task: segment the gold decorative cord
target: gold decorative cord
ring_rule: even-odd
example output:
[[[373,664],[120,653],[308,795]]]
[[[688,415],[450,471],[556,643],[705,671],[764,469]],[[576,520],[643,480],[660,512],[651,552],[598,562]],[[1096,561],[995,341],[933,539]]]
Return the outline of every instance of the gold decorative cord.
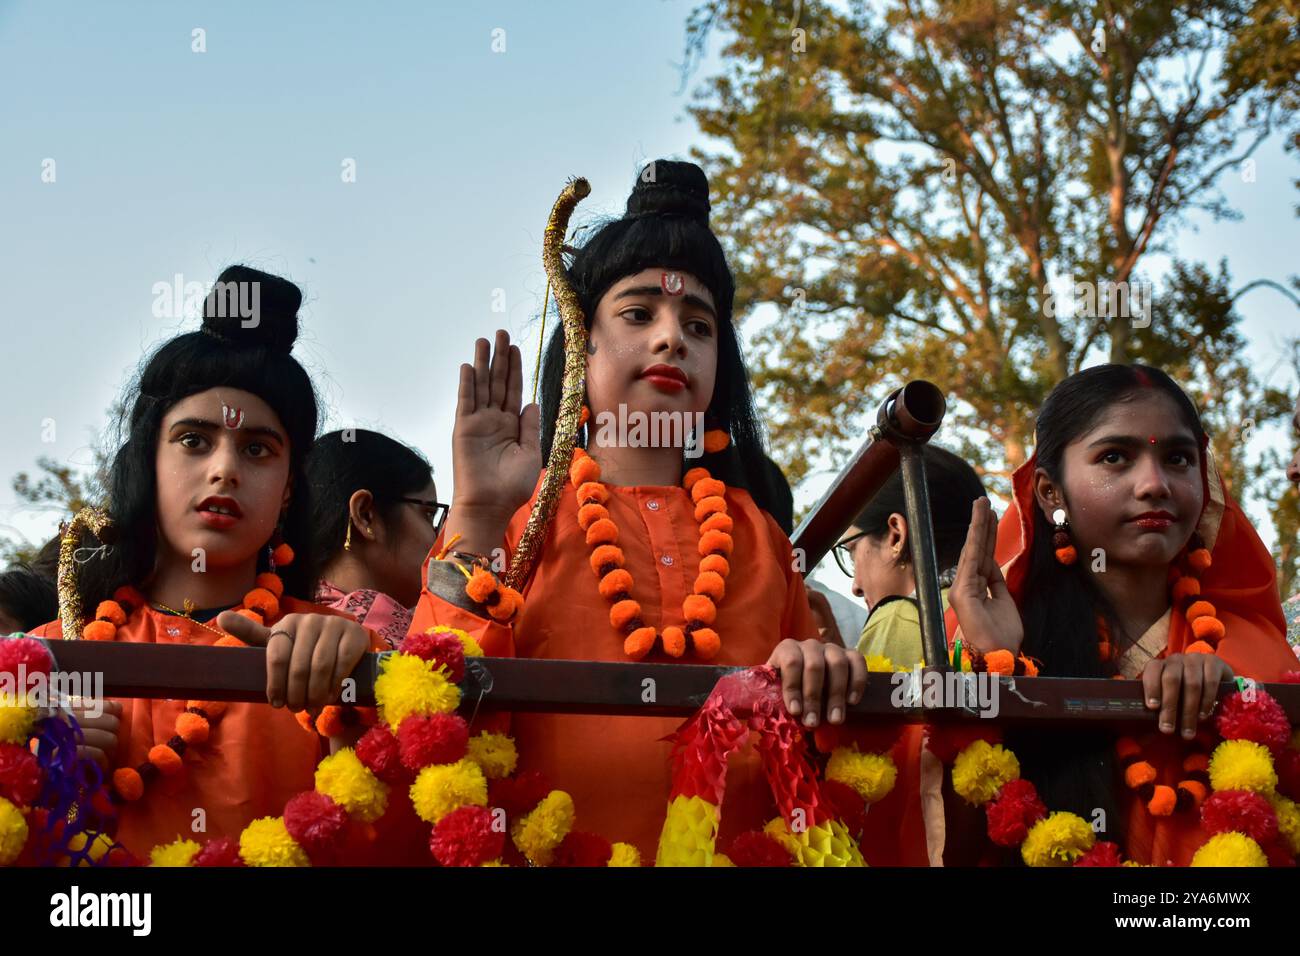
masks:
[[[569,283],[562,259],[563,243],[570,217],[577,203],[590,194],[590,184],[584,178],[575,178],[567,183],[554,205],[544,232],[542,255],[549,286],[553,292],[564,329],[564,365],[561,398],[551,450],[542,484],[507,575],[507,584],[521,591],[530,573],[557,507],[560,493],[568,479],[569,466],[576,439],[584,396],[587,335],[584,318],[577,296]]]
[[[59,560],[57,574],[57,591],[63,639],[80,639],[83,627],[82,602],[77,579],[77,553],[82,532],[88,530],[103,541],[103,533],[111,524],[110,518],[103,510],[89,506],[82,509],[63,527],[59,550]]]

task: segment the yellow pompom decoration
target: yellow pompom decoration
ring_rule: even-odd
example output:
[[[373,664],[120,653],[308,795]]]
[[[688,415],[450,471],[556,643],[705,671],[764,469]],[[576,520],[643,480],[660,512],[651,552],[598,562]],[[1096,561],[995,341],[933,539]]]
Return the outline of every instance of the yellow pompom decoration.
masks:
[[[976,740],[961,751],[954,760],[952,771],[953,789],[971,805],[982,806],[991,800],[1006,783],[1019,778],[1020,774],[1019,764],[1015,755],[1000,745],[991,745],[983,740]]]
[[[1021,855],[1027,865],[1033,867],[1055,867],[1070,866],[1094,846],[1095,833],[1087,821],[1073,813],[1058,811],[1032,825],[1021,847]]]
[[[607,867],[641,867],[641,859],[639,851],[636,847],[626,843],[619,842],[613,844],[611,855],[607,863]]]
[[[32,728],[39,716],[37,709],[28,705],[13,694],[0,694],[0,742],[22,745],[26,744],[31,734]]]
[[[188,867],[192,865],[193,857],[202,849],[196,841],[180,838],[168,844],[156,846],[150,851],[150,865],[157,867]]]
[[[1269,749],[1250,740],[1226,740],[1219,744],[1212,754],[1208,769],[1211,784],[1214,790],[1247,790],[1266,795],[1273,794],[1278,781]]]
[[[812,826],[800,833],[791,835],[799,847],[796,853],[796,865],[803,867],[862,867],[867,866],[856,843],[841,822],[832,820],[827,823]]]
[[[711,867],[716,868],[733,868],[736,866],[726,854],[718,853],[714,855]]]
[[[460,690],[444,677],[442,664],[435,672],[433,664],[413,655],[395,654],[384,658],[380,667],[381,672],[375,681],[374,689],[381,719],[395,730],[407,716],[421,716],[453,712],[460,703]]]
[[[6,866],[14,862],[22,852],[28,838],[28,824],[21,810],[6,798],[0,796],[0,866]]]
[[[493,860],[487,861],[480,864],[480,867],[507,867],[501,859],[495,859]]]
[[[889,754],[863,754],[850,747],[838,747],[833,750],[825,772],[826,779],[837,781],[850,787],[869,804],[879,801],[893,789],[897,778],[897,767]]]
[[[466,805],[487,806],[487,782],[479,766],[467,757],[452,764],[440,764],[427,766],[422,769],[409,790],[413,807],[420,818],[431,824],[435,824],[448,814]]]
[[[513,773],[517,765],[518,755],[513,739],[505,734],[483,732],[469,740],[468,755],[481,769],[488,779],[503,779]]]
[[[84,856],[76,864],[81,867],[93,866],[112,848],[114,841],[110,836],[104,833],[99,833],[94,839]],[[86,846],[88,836],[84,833],[78,833],[68,841],[68,848],[74,853],[80,853]],[[71,866],[71,858],[63,857],[58,863],[62,866]]]
[[[1283,844],[1293,856],[1300,855],[1300,804],[1280,794],[1274,794],[1269,798],[1277,817],[1279,834]]]
[[[865,660],[868,672],[876,673],[874,672],[891,673],[896,672],[900,669],[885,655],[874,654],[872,655],[866,655]]]
[[[251,822],[241,834],[239,840],[240,854],[246,865],[254,867],[310,867],[310,858],[289,833],[281,817],[264,817]]]
[[[677,795],[669,803],[656,854],[656,867],[708,867],[712,865],[719,822],[719,807],[700,797]]]
[[[323,759],[315,771],[315,790],[331,798],[352,817],[367,824],[382,817],[387,807],[388,786],[376,777],[360,760],[352,749],[348,748],[339,751]]]
[[[547,795],[533,810],[513,824],[511,834],[515,846],[534,864],[542,866],[549,864],[554,850],[571,830],[575,815],[575,808],[571,796],[566,792],[556,790]]]
[[[1240,832],[1225,832],[1214,835],[1196,851],[1190,863],[1191,867],[1268,867],[1267,856],[1257,842]]]

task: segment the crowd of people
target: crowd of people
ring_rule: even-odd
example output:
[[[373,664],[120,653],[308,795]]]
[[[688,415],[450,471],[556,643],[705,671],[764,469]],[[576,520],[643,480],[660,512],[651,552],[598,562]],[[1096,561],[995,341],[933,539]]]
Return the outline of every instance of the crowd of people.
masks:
[[[661,161],[633,187],[625,214],[594,230],[566,265],[587,329],[584,423],[556,511],[523,587],[506,588],[503,574],[523,541],[562,416],[564,332],[558,323],[544,351],[539,404],[526,404],[521,352],[504,331],[475,343],[457,384],[450,500],[442,503],[427,460],[391,437],[358,429],[317,435],[321,415],[311,376],[293,356],[302,293],[288,280],[239,265],[223,271],[218,284],[260,283],[260,321],[250,326],[209,297],[201,329],[168,340],[149,357],[128,401],[128,437],[113,459],[105,508],[115,528],[113,549],[78,568],[85,634],[63,634],[56,605],[54,542],[35,563],[0,574],[0,632],[158,644],[212,644],[228,637],[267,649],[267,703],[230,703],[201,753],[185,757],[185,772],[151,781],[151,754],[173,737],[186,701],[124,698],[98,714],[79,709],[86,757],[99,763],[122,793],[116,839],[139,852],[188,832],[194,808],[204,807],[209,831],[234,833],[308,787],[321,753],[356,741],[353,726],[321,739],[293,715],[332,703],[361,656],[438,625],[466,631],[489,656],[773,666],[780,677],[784,707],[808,729],[840,724],[865,691],[870,658],[907,670],[925,661],[901,477],[895,475],[863,508],[832,553],[862,606],[806,581],[791,546],[793,508],[786,480],[767,455],[733,315],[734,281],[721,245],[709,226],[709,182],[692,163]],[[973,658],[1004,650],[1031,660],[1040,675],[1141,680],[1151,717],[1147,758],[1164,773],[1210,717],[1221,681],[1237,676],[1270,682],[1295,669],[1300,599],[1282,605],[1273,558],[1218,476],[1198,412],[1181,387],[1159,368],[1098,364],[1057,383],[1037,413],[1034,455],[1014,473],[1011,505],[997,519],[976,470],[936,443],[923,450],[950,648]],[[510,718],[522,769],[539,768],[574,797],[586,829],[617,836],[653,859],[670,787],[668,742],[677,718],[531,713]],[[1014,730],[1023,769],[1052,807],[1108,810],[1109,834],[1137,862],[1186,864],[1197,844],[1191,824],[1150,815],[1120,783],[1113,736]],[[869,863],[943,863],[944,810],[919,731],[898,741],[899,785],[869,812],[862,846]],[[618,410],[701,417],[705,430],[698,458],[678,447],[598,440],[595,421]],[[753,753],[733,759],[718,844],[771,818],[771,798]],[[426,840],[401,838],[418,820],[398,805],[352,860],[427,864]],[[1185,569],[1194,565],[1201,613],[1189,611]],[[1300,484],[1300,452],[1285,477]]]

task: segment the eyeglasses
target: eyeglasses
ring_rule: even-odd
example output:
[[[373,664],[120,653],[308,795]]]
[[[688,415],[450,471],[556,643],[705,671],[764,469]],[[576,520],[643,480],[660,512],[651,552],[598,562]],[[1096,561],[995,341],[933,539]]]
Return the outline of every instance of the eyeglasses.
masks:
[[[440,533],[445,522],[449,509],[449,505],[433,500],[406,497],[397,499],[401,502],[417,504],[430,511],[429,518],[436,535]]]
[[[846,576],[853,578],[855,573],[855,567],[853,554],[854,550],[853,545],[860,539],[866,536],[866,532],[860,532],[835,544],[832,549],[832,553],[836,562],[840,569]]]

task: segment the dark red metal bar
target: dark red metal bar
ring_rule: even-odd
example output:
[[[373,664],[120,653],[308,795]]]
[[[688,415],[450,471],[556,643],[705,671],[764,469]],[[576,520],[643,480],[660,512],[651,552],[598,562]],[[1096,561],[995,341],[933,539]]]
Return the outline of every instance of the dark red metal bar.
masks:
[[[734,668],[697,665],[482,658],[471,660],[463,688],[466,708],[528,712],[688,716],[701,706],[719,678]],[[60,670],[102,676],[105,696],[263,702],[265,698],[264,649],[103,643],[83,641],[47,641]],[[1144,708],[1140,682],[1097,679],[1019,678],[1002,682],[997,695],[998,722],[1049,721],[1100,723],[1154,722],[1154,716]],[[926,707],[924,693],[919,705],[905,707],[898,676],[872,673],[864,700],[850,708],[850,720],[884,716],[909,720],[982,719],[972,709],[958,706]],[[380,657],[368,654],[352,675],[356,682],[356,704],[373,705],[373,686]],[[1293,723],[1300,723],[1300,684],[1261,685],[1281,703]],[[935,671],[924,680],[949,682],[949,689],[970,676]],[[1224,683],[1222,694],[1231,693],[1233,685]]]

